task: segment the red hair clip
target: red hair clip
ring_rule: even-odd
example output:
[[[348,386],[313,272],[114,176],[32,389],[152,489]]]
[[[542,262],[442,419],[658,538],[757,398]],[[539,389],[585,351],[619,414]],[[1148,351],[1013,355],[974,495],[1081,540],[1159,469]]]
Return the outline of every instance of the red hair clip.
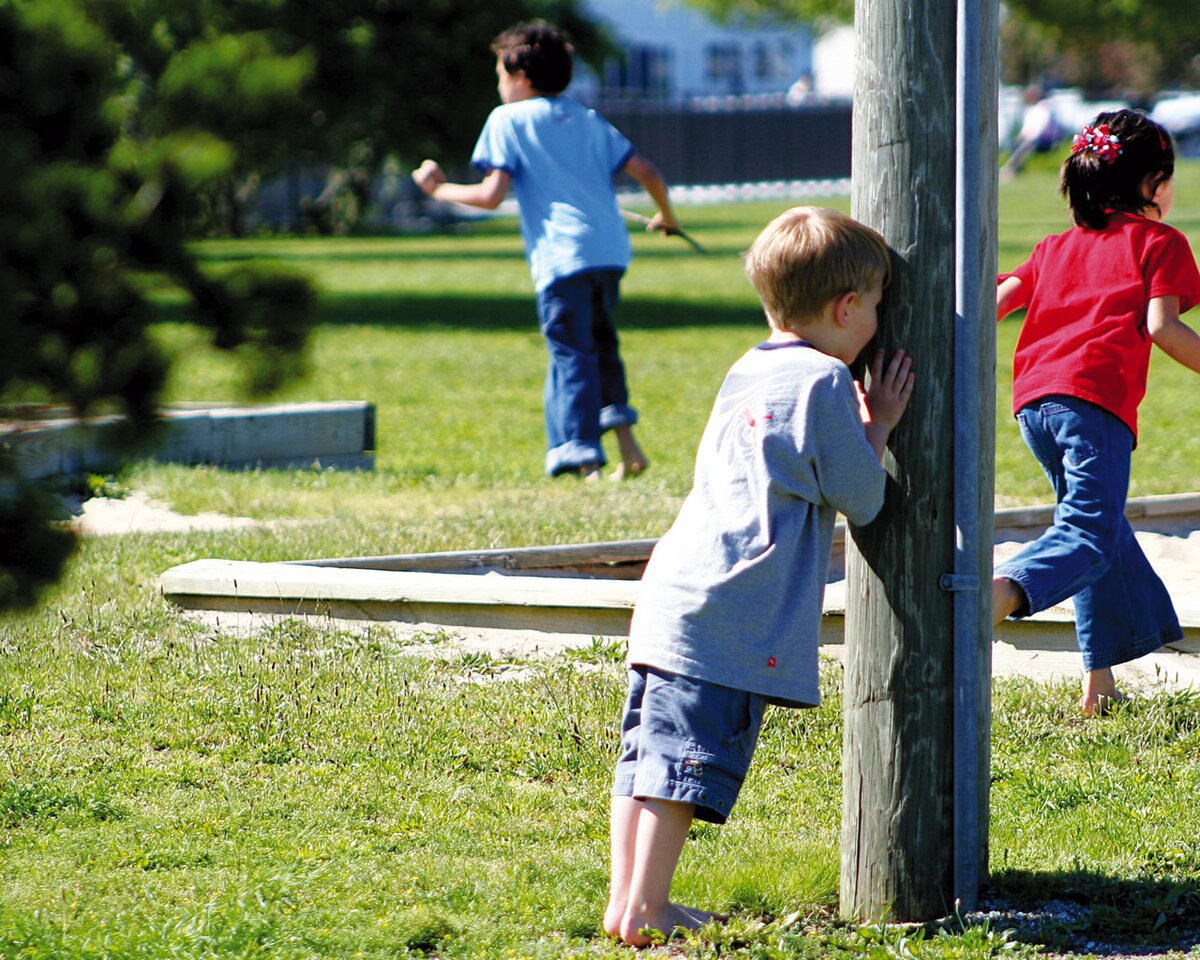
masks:
[[[1084,126],[1081,133],[1075,135],[1071,149],[1072,154],[1086,150],[1097,154],[1109,164],[1113,163],[1121,153],[1120,141],[1117,136],[1111,134],[1109,126],[1105,123],[1093,128],[1090,124]]]

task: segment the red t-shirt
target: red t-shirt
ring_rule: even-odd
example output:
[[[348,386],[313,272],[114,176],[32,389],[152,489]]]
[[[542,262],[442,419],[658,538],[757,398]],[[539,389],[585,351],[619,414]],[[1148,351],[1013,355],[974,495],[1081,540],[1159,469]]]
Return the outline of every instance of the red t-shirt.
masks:
[[[1069,395],[1097,404],[1120,418],[1137,437],[1137,408],[1145,393],[1152,342],[1146,328],[1148,302],[1154,297],[1179,296],[1181,315],[1200,301],[1200,272],[1184,235],[1168,225],[1140,216],[1115,212],[1102,232],[1079,226],[1039,242],[1028,260],[1008,276],[1017,276],[1025,287],[1027,312],[1015,352],[1013,411],[1050,394]]]

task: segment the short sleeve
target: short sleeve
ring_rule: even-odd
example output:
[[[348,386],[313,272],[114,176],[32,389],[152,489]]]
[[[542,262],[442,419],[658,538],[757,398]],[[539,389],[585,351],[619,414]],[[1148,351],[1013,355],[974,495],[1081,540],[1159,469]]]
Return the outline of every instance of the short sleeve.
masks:
[[[1184,236],[1172,228],[1152,236],[1146,246],[1142,260],[1143,275],[1145,282],[1147,299],[1169,296],[1178,296],[1180,301],[1179,313],[1185,313],[1200,302],[1200,276],[1194,256]]]
[[[1035,247],[1034,255],[1010,272],[997,275],[997,285],[1012,277],[1018,278],[1027,290],[1033,289],[1035,273],[1035,262],[1037,247]]]
[[[476,142],[470,162],[472,166],[485,172],[493,170],[501,170],[515,178],[518,174],[521,166],[519,153],[511,125],[505,114],[499,109],[495,109],[489,116]]]
[[[605,119],[596,114],[602,126],[601,138],[608,156],[607,167],[614,174],[620,171],[634,154],[635,149],[630,141],[615,127]]]

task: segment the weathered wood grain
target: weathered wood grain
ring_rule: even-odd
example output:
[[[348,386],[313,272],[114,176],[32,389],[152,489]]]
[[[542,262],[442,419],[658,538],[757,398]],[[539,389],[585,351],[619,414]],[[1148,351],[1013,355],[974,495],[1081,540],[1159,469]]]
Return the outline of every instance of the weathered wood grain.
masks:
[[[956,3],[951,0],[857,0],[855,14],[857,37],[853,132],[852,214],[880,231],[894,251],[894,274],[881,313],[879,343],[889,354],[901,346],[915,358],[918,381],[906,418],[893,434],[885,464],[891,475],[881,516],[847,538],[846,664],[840,909],[846,916],[861,919],[927,920],[947,914],[954,906],[954,611],[952,595],[938,581],[955,568],[954,478],[955,206],[955,100]],[[982,527],[990,535],[991,453],[978,457]],[[991,570],[989,535],[980,537],[979,569]],[[981,358],[982,377],[994,378],[994,349]],[[986,258],[995,248],[980,238],[980,272],[987,276]],[[980,738],[981,766],[986,778],[986,738]],[[987,639],[979,638],[980,663],[986,663]],[[984,345],[994,342],[994,312]],[[991,428],[981,434],[991,444]]]

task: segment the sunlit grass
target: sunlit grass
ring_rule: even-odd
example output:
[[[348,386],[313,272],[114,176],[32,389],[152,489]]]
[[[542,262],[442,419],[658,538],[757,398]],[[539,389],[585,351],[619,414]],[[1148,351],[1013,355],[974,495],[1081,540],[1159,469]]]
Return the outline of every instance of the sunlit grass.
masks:
[[[198,548],[233,553],[246,534],[106,538],[89,543],[69,579],[40,611],[5,622],[0,670],[0,731],[7,761],[0,782],[0,950],[14,956],[393,957],[423,951],[446,957],[632,955],[604,943],[597,926],[606,886],[607,790],[623,686],[619,650],[603,644],[527,667],[526,680],[502,680],[504,663],[460,652],[417,658],[383,632],[347,633],[319,624],[288,623],[248,636],[218,634],[181,622],[148,586],[156,569]],[[1139,702],[1103,721],[1083,723],[1072,709],[1077,690],[1013,680],[996,685],[993,751],[991,893],[1025,904],[1058,897],[1106,907],[1062,936],[1153,940],[1176,934],[1200,905],[1200,859],[1190,815],[1200,778],[1195,695],[1163,695]],[[883,932],[835,923],[841,734],[840,669],[824,665],[822,706],[812,711],[769,710],[755,764],[734,817],[723,828],[697,825],[681,863],[676,890],[681,898],[735,915],[728,929],[677,947],[682,956],[786,957],[875,955]],[[980,956],[1033,951],[1010,940],[988,941],[977,928],[962,938],[909,929],[924,944],[915,956]]]
[[[554,502],[556,487],[541,476],[544,445],[541,404],[545,357],[533,310],[531,286],[513,221],[501,219],[449,236],[208,241],[199,248],[215,269],[237,258],[260,257],[285,262],[312,275],[323,292],[321,322],[310,342],[306,375],[284,388],[279,400],[366,399],[378,406],[378,451],[375,477],[329,476],[316,483],[268,471],[247,484],[220,471],[178,473],[164,467],[141,468],[138,480],[180,507],[233,511],[235,501],[254,515],[328,516],[323,500],[358,500],[364,515],[430,492],[513,489]],[[737,355],[762,337],[764,326],[739,256],[767,220],[789,204],[778,201],[683,209],[684,221],[712,252],[701,258],[677,240],[635,234],[636,259],[623,283],[619,322],[634,404],[643,416],[638,432],[654,464],[647,478],[657,496],[679,499],[689,487],[695,446],[722,374]],[[1196,376],[1156,351],[1148,396],[1141,408],[1141,442],[1135,456],[1131,495],[1190,491],[1200,475],[1200,433],[1179,429],[1178,414],[1196,394]],[[1020,322],[1014,317],[997,327],[996,500],[1001,505],[1047,501],[1050,489],[1021,440],[1011,416],[1011,358]],[[1070,225],[1053,172],[1041,163],[1001,190],[999,266],[1009,270],[1027,255],[1038,238]],[[157,330],[165,349],[180,359],[169,387],[170,400],[231,400],[241,396],[238,362],[199,345],[199,334],[186,324],[168,321]],[[1181,164],[1172,222],[1200,238],[1200,164]],[[637,535],[656,536],[673,510],[648,515]],[[625,513],[625,494],[610,490],[604,509]],[[848,209],[847,198],[820,201]],[[533,529],[512,539],[536,539]],[[166,295],[166,316],[177,316]]]
[[[243,257],[267,257],[313,273],[324,291],[323,318],[309,347],[307,376],[286,387],[282,400],[368,399],[379,409],[376,471],[248,471],[138,463],[117,479],[190,513],[213,510],[279,522],[223,532],[90,538],[39,608],[0,620],[0,958],[480,958],[633,957],[598,934],[607,880],[607,794],[623,685],[620,645],[601,643],[536,664],[455,651],[433,635],[427,656],[385,633],[292,622],[244,636],[186,622],[159,596],[154,579],[168,567],[204,556],[270,560],[656,536],[668,525],[689,485],[695,445],[723,371],[764,329],[737,255],[782,203],[684,209],[685,223],[714,253],[698,258],[677,241],[637,236],[638,256],[625,282],[620,328],[651,472],[634,483],[586,485],[542,476],[541,381],[544,365],[525,265],[511,221],[448,237],[206,242],[200,249],[214,270]],[[1200,857],[1193,810],[1200,785],[1198,705],[1193,694],[1156,695],[1089,724],[1076,717],[1076,688],[1009,680],[994,685],[990,894],[1024,905],[1053,898],[1096,905],[1097,912],[1038,941],[1156,941],[1178,935],[1200,911]],[[921,929],[847,925],[836,922],[842,709],[840,668],[824,664],[822,705],[814,711],[769,711],[752,772],[730,824],[694,829],[676,879],[679,898],[734,915],[728,927],[674,943],[670,956],[748,958],[1033,956],[1038,948],[985,925]],[[1135,466],[1134,493],[1196,489],[1200,440],[1179,423],[1197,393],[1192,374],[1156,357]],[[156,334],[176,357],[172,400],[239,399],[237,363],[201,347],[169,291],[160,291],[164,320]],[[1042,235],[1066,227],[1051,171],[1035,167],[1001,192],[1001,268],[1012,267]],[[1047,500],[1047,491],[1007,412],[1009,361],[1018,323],[999,327],[997,490],[1001,503]],[[1182,166],[1175,221],[1200,242],[1200,196]]]

